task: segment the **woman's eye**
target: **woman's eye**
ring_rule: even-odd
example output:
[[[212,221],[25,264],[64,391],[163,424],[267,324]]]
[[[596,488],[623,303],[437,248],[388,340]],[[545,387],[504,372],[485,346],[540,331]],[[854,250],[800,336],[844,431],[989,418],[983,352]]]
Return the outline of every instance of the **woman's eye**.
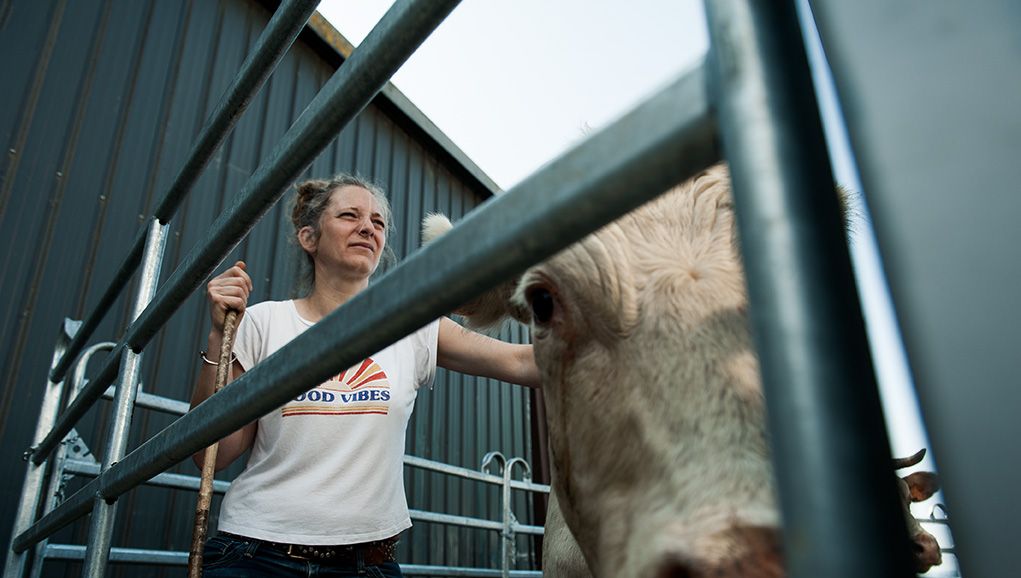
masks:
[[[374,224],[378,229],[383,230],[385,229],[385,223],[381,221],[375,221]]]
[[[527,295],[527,299],[532,311],[532,316],[535,323],[540,324],[548,324],[552,319],[555,308],[555,301],[553,296],[549,290],[541,287],[537,287],[528,291]]]

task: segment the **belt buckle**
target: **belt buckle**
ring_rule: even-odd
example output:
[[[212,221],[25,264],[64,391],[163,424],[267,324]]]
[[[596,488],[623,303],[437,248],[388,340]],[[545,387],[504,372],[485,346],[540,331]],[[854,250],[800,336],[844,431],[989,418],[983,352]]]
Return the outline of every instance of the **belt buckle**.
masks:
[[[292,544],[288,544],[286,552],[287,556],[294,559],[305,560],[312,560],[313,558],[308,555],[301,553],[300,550],[303,546]]]

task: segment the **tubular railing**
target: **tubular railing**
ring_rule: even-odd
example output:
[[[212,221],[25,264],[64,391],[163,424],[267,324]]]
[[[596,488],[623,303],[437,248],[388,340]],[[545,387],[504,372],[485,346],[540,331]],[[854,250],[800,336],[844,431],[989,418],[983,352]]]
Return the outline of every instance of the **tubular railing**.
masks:
[[[412,509],[409,515],[416,521],[495,531],[501,534],[501,569],[405,564],[401,569],[408,575],[532,577],[542,576],[538,571],[513,570],[515,559],[515,542],[517,534],[543,535],[543,527],[519,523],[512,512],[511,491],[516,490],[549,494],[551,486],[532,483],[528,464],[520,458],[505,459],[500,452],[489,452],[483,458],[481,472],[409,455],[404,456],[404,465],[473,481],[501,485],[501,520],[498,521]],[[55,453],[43,512],[48,513],[56,507],[66,482],[72,474],[95,478],[104,470],[90,455],[87,445],[73,431],[63,441]],[[125,563],[184,566],[188,561],[189,552],[111,547],[108,561]],[[45,538],[37,546],[32,571],[32,578],[39,578],[46,560],[87,560],[87,547],[83,545],[51,544]],[[88,363],[96,353],[114,348],[115,344],[107,341],[85,349],[75,364],[71,375],[69,400],[73,400],[87,382],[85,375]],[[199,489],[200,477],[164,472],[147,481],[145,485],[193,491]],[[182,416],[188,412],[190,404],[156,395],[143,393],[139,383],[136,401],[147,397],[149,409]],[[213,493],[222,494],[229,488],[230,482],[214,480]],[[523,480],[511,479],[514,466],[524,468]],[[500,475],[494,475],[487,471],[492,462],[500,466]],[[54,359],[59,357],[61,345],[55,353]],[[67,327],[74,327],[74,322],[69,321]]]
[[[151,286],[138,292],[135,318],[93,382],[86,384],[51,428],[41,420],[25,486],[41,486],[41,465],[92,403],[114,382],[120,368],[111,448],[95,479],[26,529],[38,500],[23,499],[6,574],[15,577],[25,551],[74,520],[93,511],[93,531],[84,555],[87,575],[100,577],[110,556],[110,522],[116,498],[325,379],[421,327],[487,289],[560,250],[720,159],[714,102],[718,102],[721,139],[731,162],[740,236],[745,254],[756,341],[759,345],[788,549],[789,576],[906,576],[906,556],[890,546],[903,523],[886,468],[885,434],[853,282],[833,195],[818,194],[832,188],[819,122],[793,2],[707,0],[712,57],[606,128],[468,216],[457,227],[417,253],[273,355],[121,459],[131,407],[136,400],[138,357],[154,334],[281,196],[284,190],[371,98],[458,2],[454,0],[399,0],[319,93],[245,185],[241,193],[153,297]],[[147,230],[146,252],[155,256],[165,222],[234,120],[210,130],[187,165]],[[80,337],[68,331],[58,345],[44,403],[44,416],[52,413],[51,391],[59,392],[70,361],[113,300],[105,296]],[[835,515],[850,494],[873,505],[847,520]],[[509,494],[514,460],[504,461],[503,490]],[[122,281],[135,267],[135,248],[117,277]],[[501,527],[531,533],[505,513]],[[158,270],[159,256],[142,263],[148,277]],[[507,575],[509,552],[503,551],[503,575]],[[64,546],[53,554],[70,555]]]

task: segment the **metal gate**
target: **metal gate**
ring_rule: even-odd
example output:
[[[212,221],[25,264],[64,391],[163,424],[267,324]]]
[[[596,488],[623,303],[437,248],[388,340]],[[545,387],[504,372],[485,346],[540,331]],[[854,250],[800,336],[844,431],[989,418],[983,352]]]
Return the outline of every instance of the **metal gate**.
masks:
[[[464,219],[453,231],[414,255],[272,357],[237,379],[244,384],[213,397],[128,454],[126,444],[133,406],[146,400],[137,395],[139,361],[154,334],[276,201],[321,149],[343,128],[456,5],[456,0],[399,0],[317,96],[196,247],[162,286],[156,287],[169,219],[208,159],[317,3],[285,1],[208,125],[187,163],[137,239],[103,299],[83,324],[64,328],[55,353],[43,415],[53,415],[73,361],[122,287],[140,269],[132,324],[105,360],[98,377],[84,385],[51,427],[43,419],[29,457],[25,491],[5,575],[18,577],[31,550],[57,530],[91,511],[91,530],[83,575],[102,576],[111,557],[111,524],[119,496],[303,391],[309,382],[325,378],[397,340],[477,294],[549,256],[720,159],[722,147],[730,163],[777,468],[789,572],[792,577],[907,576],[906,557],[886,545],[900,541],[897,507],[859,508],[852,517],[845,517],[848,495],[878,505],[896,504],[886,471],[889,452],[848,254],[841,230],[827,226],[839,212],[834,196],[813,194],[833,186],[794,2],[706,0],[713,49],[708,60],[606,128]],[[116,415],[108,451],[93,480],[40,519],[34,519],[48,461],[56,452],[81,416],[112,384]],[[509,493],[511,460],[501,482]],[[526,482],[516,482],[521,489],[548,490]],[[408,465],[440,468],[422,461]]]

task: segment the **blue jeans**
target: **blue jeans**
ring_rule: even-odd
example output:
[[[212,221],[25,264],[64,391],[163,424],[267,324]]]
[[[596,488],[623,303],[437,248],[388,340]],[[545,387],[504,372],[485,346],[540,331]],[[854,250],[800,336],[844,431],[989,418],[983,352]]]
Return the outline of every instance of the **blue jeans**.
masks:
[[[295,559],[276,549],[261,546],[258,542],[241,539],[220,534],[209,539],[204,547],[203,562],[203,578],[283,578],[290,577],[301,578],[322,577],[345,578],[403,578],[399,565],[395,562],[389,562],[379,565],[364,565],[360,556],[355,564],[325,564],[311,560]]]

